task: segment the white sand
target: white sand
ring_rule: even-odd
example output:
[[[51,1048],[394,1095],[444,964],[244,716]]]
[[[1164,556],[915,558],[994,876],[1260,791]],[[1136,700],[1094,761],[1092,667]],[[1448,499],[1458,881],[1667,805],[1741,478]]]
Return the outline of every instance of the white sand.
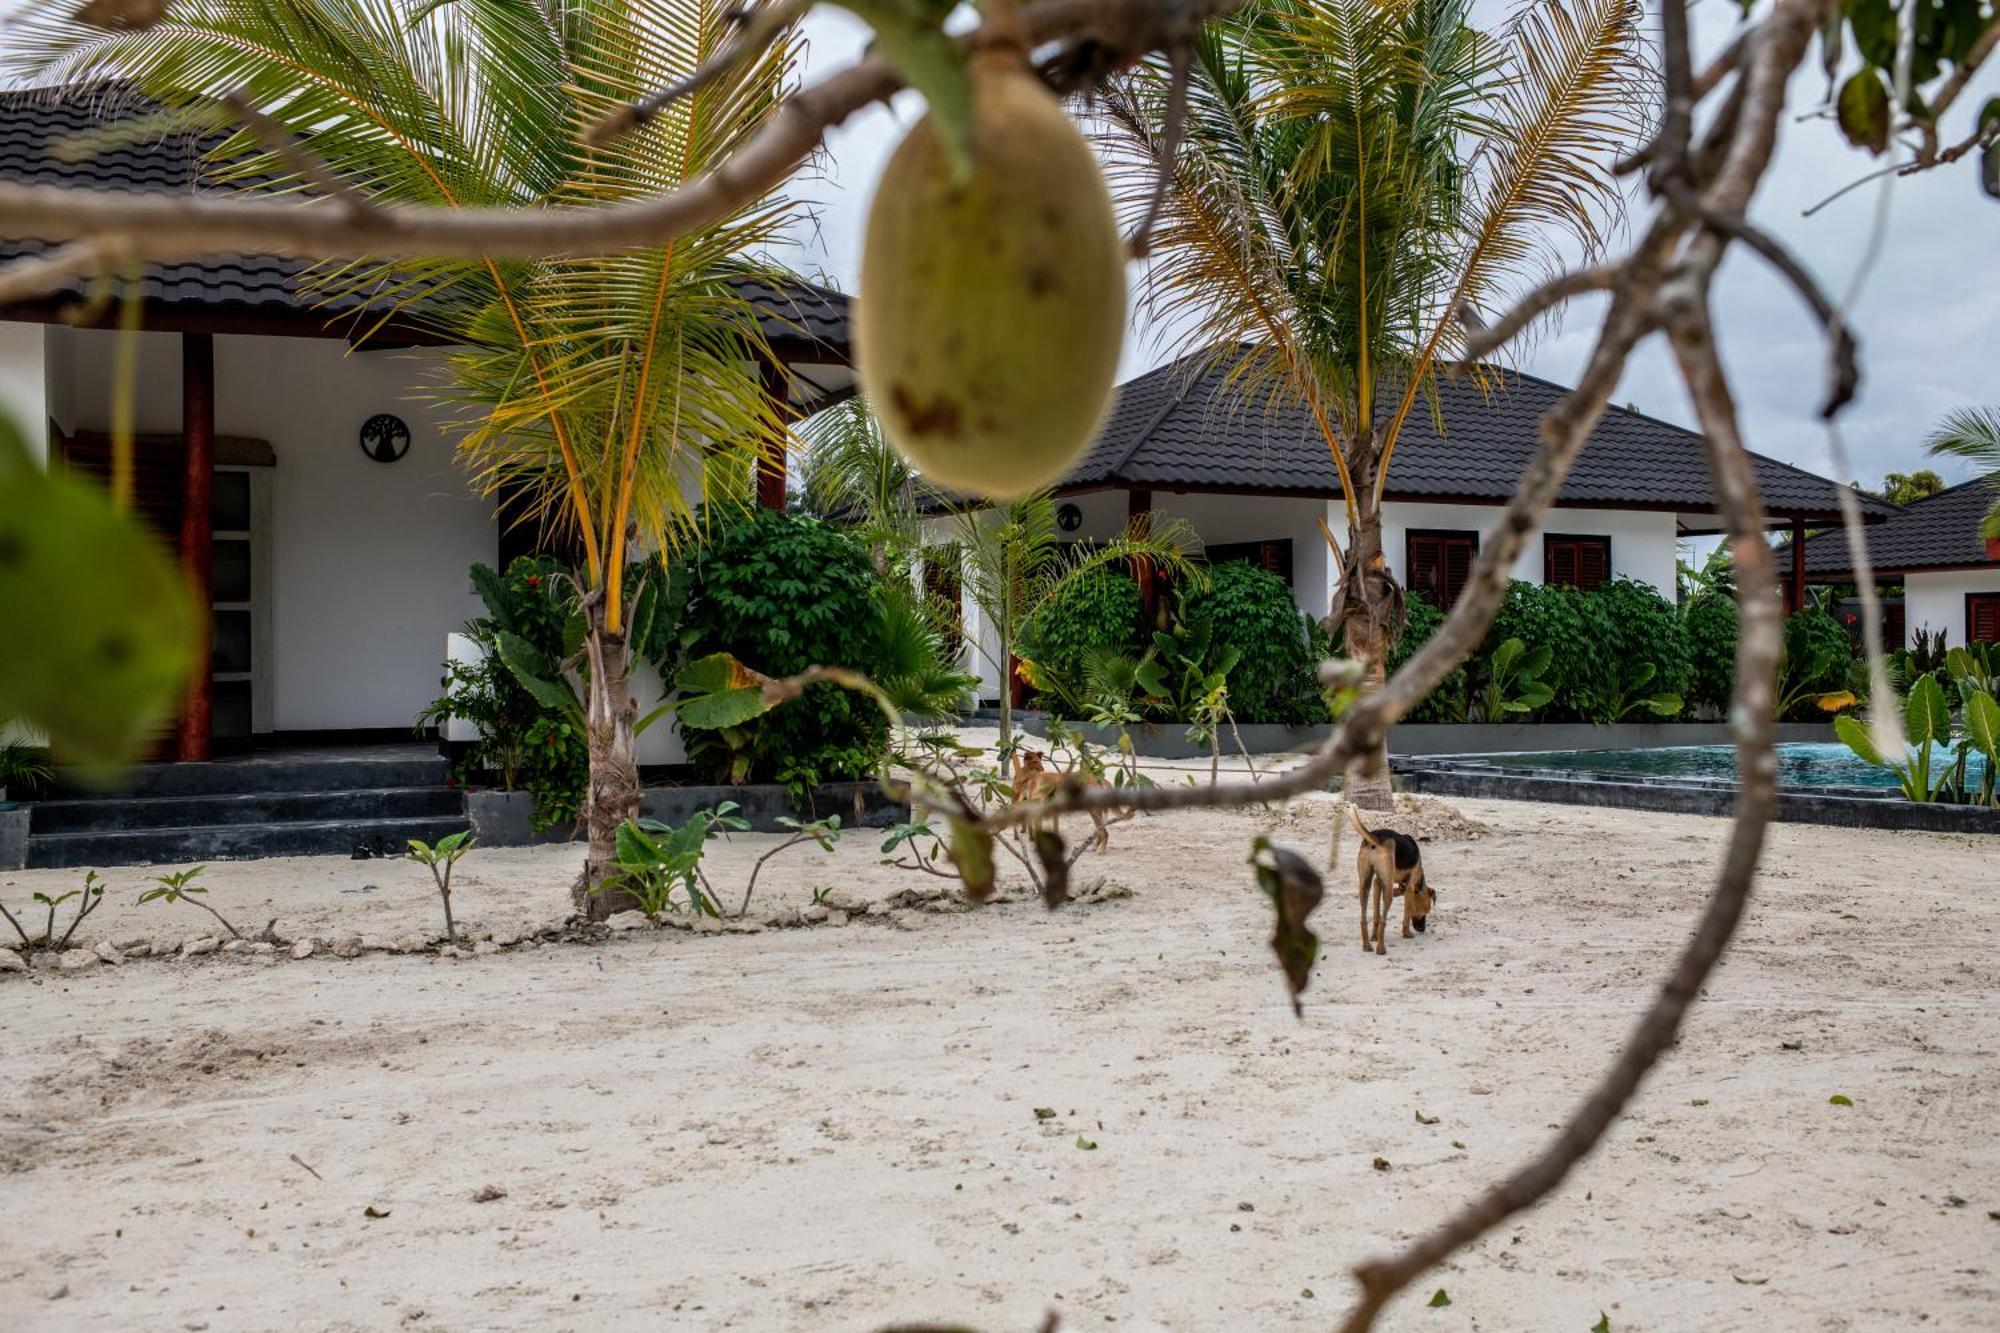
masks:
[[[1492,835],[1426,847],[1442,897],[1430,934],[1364,956],[1345,870],[1316,922],[1326,942],[1301,1023],[1287,1007],[1243,860],[1260,816],[1183,814],[1124,825],[1079,871],[1131,887],[1134,897],[1047,914],[1034,904],[742,936],[662,931],[457,961],[421,956],[196,959],[0,977],[0,1329],[865,1329],[893,1318],[956,1318],[989,1330],[1027,1330],[1051,1307],[1073,1328],[1325,1329],[1347,1298],[1347,1266],[1424,1226],[1542,1143],[1621,1037],[1692,920],[1726,827],[1723,820],[1466,802]],[[1999,1323],[2000,909],[1992,841],[1780,826],[1750,920],[1682,1042],[1606,1145],[1550,1203],[1457,1258],[1384,1321],[1395,1329],[1586,1330],[1606,1311],[1613,1330],[1990,1328]],[[434,926],[427,877],[414,864],[301,858],[211,867],[212,900],[240,923],[293,935],[347,928],[385,937]],[[488,928],[557,918],[577,851],[478,851],[464,866],[460,919]],[[763,905],[804,904],[815,885],[875,896],[931,881],[875,866],[877,837],[854,837],[832,858],[808,849],[771,864]],[[89,924],[94,938],[195,932],[193,909],[128,906],[139,872],[111,872],[119,902]],[[1321,856],[1330,801],[1291,810],[1283,839]],[[74,876],[34,871],[0,879],[8,903]],[[719,884],[739,879],[767,836],[721,850]]]

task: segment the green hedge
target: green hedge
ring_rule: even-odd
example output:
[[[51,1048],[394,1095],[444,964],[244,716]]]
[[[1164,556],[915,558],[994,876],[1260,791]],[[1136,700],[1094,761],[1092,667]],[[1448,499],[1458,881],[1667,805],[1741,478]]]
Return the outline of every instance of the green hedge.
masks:
[[[756,670],[780,677],[816,664],[838,664],[873,673],[881,651],[883,610],[878,580],[867,552],[859,542],[818,519],[799,514],[761,510],[731,521],[705,550],[687,557],[695,563],[682,636],[688,659],[726,651]],[[813,685],[797,698],[737,729],[684,732],[690,761],[710,779],[734,782],[780,782],[800,791],[819,782],[872,776],[886,748],[886,725],[876,706],[862,696],[831,685]]]
[[[1310,653],[1307,635],[1288,583],[1276,575],[1239,560],[1211,567],[1207,585],[1190,590],[1181,601],[1180,615],[1190,627],[1210,632],[1216,651],[1234,646],[1241,655],[1228,677],[1229,706],[1239,722],[1296,724],[1324,720],[1325,708],[1314,678],[1315,662]]]
[[[1417,653],[1443,623],[1445,614],[1421,592],[1411,589],[1407,594],[1405,624],[1387,658],[1387,669],[1391,675]],[[1469,679],[1466,665],[1461,662],[1408,716],[1408,721],[1420,723],[1465,721],[1469,704]]]
[[[1038,670],[1076,692],[1083,686],[1085,663],[1094,650],[1105,650],[1136,658],[1141,651],[1142,596],[1137,583],[1130,575],[1116,568],[1100,568],[1084,574],[1063,586],[1053,598],[1023,625],[1020,640],[1020,656],[1036,664]]]
[[[1732,690],[1738,631],[1736,604],[1730,596],[1706,593],[1697,596],[1687,604],[1683,615],[1691,651],[1691,677],[1688,695],[1690,703],[1726,712]]]

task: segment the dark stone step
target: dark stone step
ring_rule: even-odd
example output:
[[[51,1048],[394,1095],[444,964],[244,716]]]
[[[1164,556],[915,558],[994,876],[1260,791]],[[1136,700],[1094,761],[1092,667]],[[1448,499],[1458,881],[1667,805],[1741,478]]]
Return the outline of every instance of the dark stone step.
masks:
[[[351,854],[357,843],[374,844],[379,840],[391,854],[403,852],[410,837],[431,842],[469,826],[462,816],[431,818],[277,822],[31,835],[27,860],[30,868],[76,868],[147,864],[185,864],[276,856]]]
[[[452,817],[463,814],[463,793],[454,788],[431,785],[328,791],[284,791],[218,795],[118,796],[40,801],[31,807],[31,831],[34,835],[177,828],[235,824],[431,818]]]
[[[443,784],[449,767],[444,757],[398,757],[386,758],[271,759],[247,758],[204,763],[144,764],[126,771],[112,791],[90,786],[59,772],[47,794],[50,799],[100,799],[113,795],[135,797],[237,795],[431,786]]]

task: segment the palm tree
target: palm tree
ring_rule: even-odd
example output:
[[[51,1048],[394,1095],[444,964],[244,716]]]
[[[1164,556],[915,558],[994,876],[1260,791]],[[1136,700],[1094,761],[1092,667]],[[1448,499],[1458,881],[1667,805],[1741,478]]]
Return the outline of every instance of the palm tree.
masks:
[[[1989,407],[1977,408],[1970,407],[1954,410],[1939,422],[1925,442],[1931,454],[1955,456],[1973,462],[1985,470],[1987,482],[1994,492],[1994,501],[1981,523],[1981,536],[1989,540],[2000,539],[2000,408]]]
[[[999,738],[1003,753],[1012,737],[1011,676],[1022,627],[1075,581],[1099,569],[1143,564],[1175,577],[1193,580],[1204,577],[1187,556],[1200,545],[1187,523],[1152,515],[1105,543],[1068,543],[1061,538],[1053,496],[1044,490],[992,508],[962,508],[953,513],[963,590],[980,612],[993,634],[974,636],[975,647],[999,677]]]
[[[113,34],[74,23],[68,0],[52,0],[16,26],[13,49],[41,77],[66,82],[125,79],[187,120],[216,112],[223,97],[243,98],[312,151],[361,200],[453,206],[578,207],[654,195],[679,186],[728,156],[769,112],[788,75],[796,48],[785,40],[615,141],[587,147],[581,132],[613,109],[694,70],[731,35],[731,0],[182,0],[155,27]],[[694,529],[702,502],[743,496],[756,444],[785,430],[755,370],[765,353],[754,314],[732,277],[783,277],[751,258],[775,241],[793,206],[775,196],[657,248],[589,258],[525,262],[414,260],[322,270],[316,280],[327,297],[365,295],[439,328],[456,343],[441,395],[460,407],[460,456],[481,492],[516,494],[553,540],[581,552],[578,587],[585,643],[570,672],[581,696],[591,764],[584,810],[590,843],[576,892],[579,910],[598,918],[630,904],[621,892],[598,892],[611,879],[616,828],[639,809],[627,570],[648,546],[671,559]],[[300,187],[299,175],[247,130],[236,131],[215,152],[224,167]]]
[[[1634,0],[1520,0],[1506,23],[1491,33],[1470,26],[1471,0],[1257,0],[1200,33],[1190,62],[1184,148],[1167,161],[1171,76],[1159,60],[1125,78],[1105,101],[1107,154],[1124,211],[1143,213],[1163,169],[1169,181],[1143,290],[1155,315],[1183,330],[1184,344],[1226,357],[1237,389],[1257,400],[1306,408],[1332,458],[1347,516],[1345,542],[1334,541],[1340,573],[1329,616],[1378,688],[1402,617],[1402,595],[1383,554],[1380,506],[1401,427],[1421,402],[1429,410],[1438,367],[1458,357],[1464,334],[1526,277],[1599,251],[1620,200],[1605,160],[1638,133],[1638,6]],[[1380,753],[1348,776],[1350,798],[1380,808],[1390,797]]]
[[[869,547],[878,572],[887,576],[892,565],[914,553],[921,544],[922,502],[933,493],[918,472],[885,442],[878,422],[863,396],[858,395],[809,419],[799,430],[803,451],[802,476],[805,507],[820,516],[841,524]]]

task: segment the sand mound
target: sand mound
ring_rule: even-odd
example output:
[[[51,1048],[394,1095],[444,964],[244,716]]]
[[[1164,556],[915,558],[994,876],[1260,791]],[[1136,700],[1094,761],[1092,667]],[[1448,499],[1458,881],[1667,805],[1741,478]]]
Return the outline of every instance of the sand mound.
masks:
[[[1489,835],[1495,830],[1464,815],[1457,807],[1441,799],[1403,793],[1396,796],[1395,810],[1364,812],[1364,820],[1370,828],[1389,828],[1412,836],[1421,843],[1473,841]],[[1261,817],[1260,823],[1265,832],[1299,835],[1330,836],[1334,821],[1346,819],[1343,800],[1329,793],[1300,798]]]

